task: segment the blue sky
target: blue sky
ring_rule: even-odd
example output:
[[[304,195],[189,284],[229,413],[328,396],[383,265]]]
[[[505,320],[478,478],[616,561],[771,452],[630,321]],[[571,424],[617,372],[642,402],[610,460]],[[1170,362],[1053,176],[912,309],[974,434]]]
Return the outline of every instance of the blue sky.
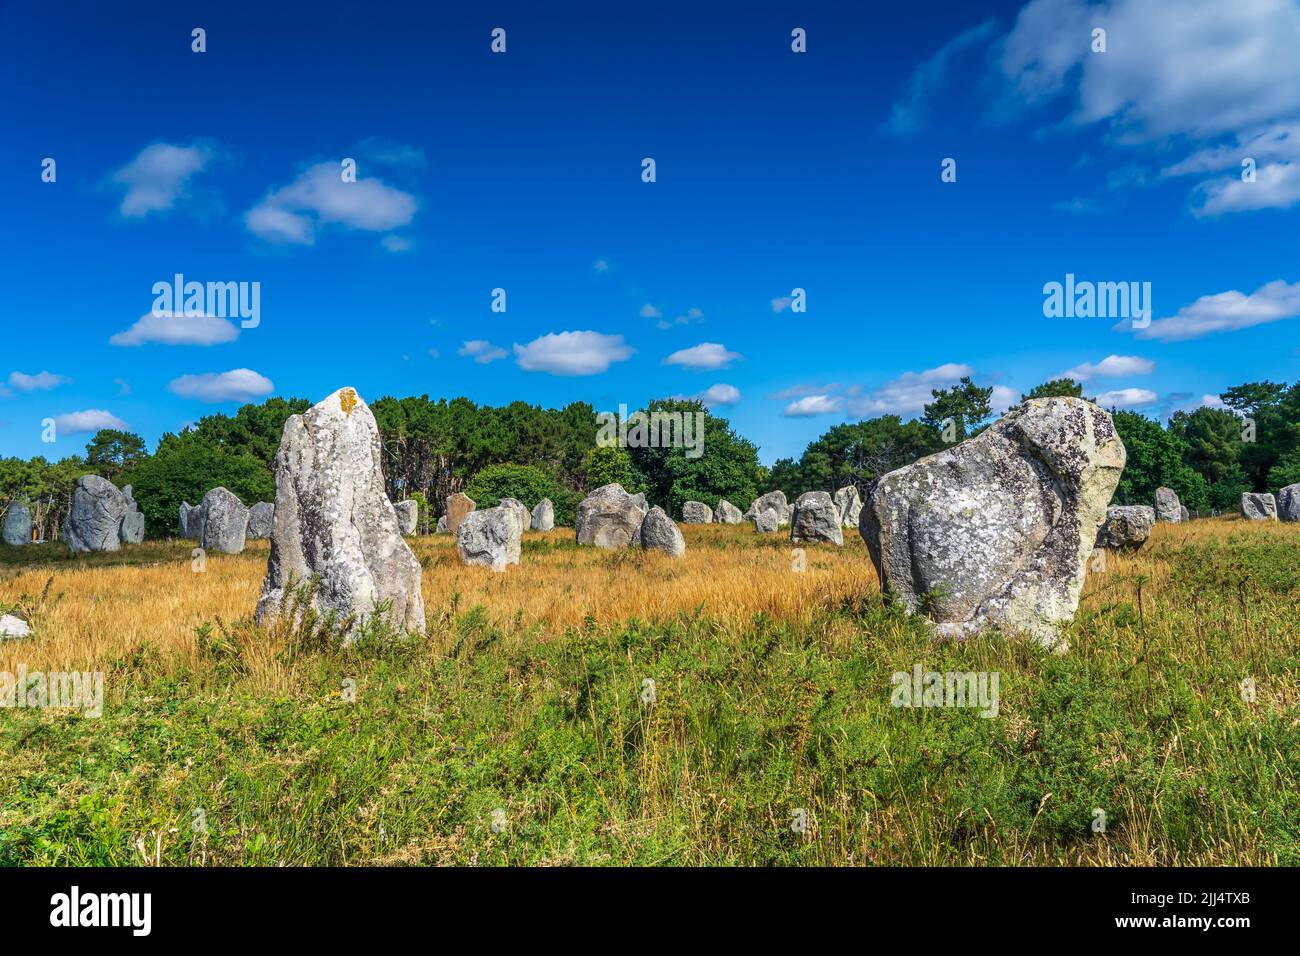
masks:
[[[1293,0],[1130,0],[892,6],[829,4],[478,4],[434,12],[434,4],[121,3],[106,5],[17,2],[0,5],[0,78],[7,92],[0,155],[8,345],[0,371],[0,454],[78,454],[96,425],[119,421],[148,439],[269,393],[317,400],[346,383],[364,395],[465,395],[481,403],[590,401],[599,411],[670,395],[707,395],[767,461],[793,454],[835,422],[890,412],[913,417],[930,391],[968,372],[1006,403],[1037,383],[1072,369],[1110,404],[1163,416],[1245,380],[1297,380],[1296,315],[1300,315],[1300,4]],[[1046,319],[1043,286],[1070,273],[1082,280],[1151,282],[1153,323],[1140,331],[1108,318]],[[260,325],[181,316],[151,320],[154,284],[179,274],[201,282],[260,282]],[[43,419],[59,421],[58,442],[41,442]],[[784,305],[795,288],[806,290],[806,313]],[[807,53],[791,51],[792,29],[806,30]],[[941,162],[956,159],[957,182],[941,182]],[[506,30],[506,53],[489,49],[495,27]],[[194,27],[206,30],[206,53],[191,51]],[[491,311],[494,288],[506,289],[506,312]],[[357,182],[343,183],[343,159],[356,160]],[[656,182],[642,182],[643,158],[655,159]],[[1106,51],[1092,52],[1095,27],[1106,29]],[[1255,181],[1242,181],[1242,158],[1255,159]],[[56,181],[42,182],[43,159],[55,159]]]

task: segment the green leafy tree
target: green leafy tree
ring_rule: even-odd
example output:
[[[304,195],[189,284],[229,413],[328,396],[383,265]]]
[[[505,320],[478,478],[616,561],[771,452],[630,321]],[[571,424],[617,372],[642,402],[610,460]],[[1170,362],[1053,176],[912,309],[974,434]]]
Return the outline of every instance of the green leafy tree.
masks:
[[[115,429],[100,429],[86,446],[86,466],[89,471],[116,482],[123,473],[147,456],[146,444],[142,438],[136,434]]]
[[[628,452],[624,449],[612,445],[594,447],[588,451],[583,466],[586,479],[586,490],[590,491],[611,483],[618,483],[631,495],[645,490],[645,477],[639,474]]]
[[[1022,393],[1021,402],[1033,399],[1059,397],[1083,398],[1083,384],[1067,377],[1062,377],[1039,384],[1026,393]]]
[[[1125,504],[1153,504],[1156,487],[1164,486],[1173,489],[1185,506],[1192,510],[1203,511],[1209,507],[1207,483],[1202,475],[1184,463],[1187,446],[1179,437],[1163,428],[1158,422],[1132,411],[1115,411],[1112,416],[1127,453],[1126,465],[1115,494],[1115,500]]]
[[[992,387],[978,387],[969,376],[964,376],[956,386],[931,391],[933,401],[924,406],[923,422],[939,432],[943,432],[945,422],[950,419],[955,423],[958,440],[976,433],[992,414],[991,403]]]

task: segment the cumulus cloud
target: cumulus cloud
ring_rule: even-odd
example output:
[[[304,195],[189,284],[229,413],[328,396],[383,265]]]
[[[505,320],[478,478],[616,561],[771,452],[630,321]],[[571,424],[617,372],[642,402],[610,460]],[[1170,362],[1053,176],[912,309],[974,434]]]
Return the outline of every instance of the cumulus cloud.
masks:
[[[800,398],[787,405],[783,413],[787,417],[807,417],[838,412],[844,407],[844,398],[823,394],[816,394]]]
[[[694,397],[710,407],[735,405],[739,401],[741,394],[739,389],[729,384],[721,383],[713,385],[704,391],[697,393]]]
[[[321,162],[308,168],[293,182],[270,193],[244,215],[245,226],[250,232],[270,243],[313,245],[322,228],[333,225],[356,230],[385,232],[410,224],[419,205],[413,195],[388,185],[376,177],[366,178],[359,174],[355,182],[343,182],[339,163]]]
[[[389,235],[380,240],[380,244],[387,252],[398,253],[410,250],[413,246],[412,241],[408,238],[396,235]]]
[[[714,370],[729,367],[731,363],[743,357],[739,353],[728,351],[723,344],[706,342],[689,348],[676,351],[664,359],[664,364],[675,365],[696,370]]]
[[[273,383],[266,377],[250,369],[242,368],[219,373],[209,373],[181,376],[168,383],[167,389],[178,396],[214,403],[234,401],[249,401],[270,394],[274,389]]]
[[[68,434],[91,433],[104,429],[126,430],[128,427],[126,423],[108,411],[100,409],[89,409],[56,416],[54,420],[57,434]]]
[[[1165,341],[1181,341],[1199,338],[1213,333],[1237,330],[1290,318],[1300,315],[1300,282],[1289,284],[1282,280],[1274,280],[1247,295],[1235,290],[1204,296],[1182,308],[1173,316],[1154,320],[1147,327],[1132,329],[1138,338]],[[1131,328],[1131,323],[1127,320],[1118,324],[1116,328]]]
[[[609,335],[591,331],[566,331],[542,336],[524,345],[515,343],[513,347],[518,366],[527,371],[540,371],[562,376],[578,376],[596,374],[606,371],[612,363],[627,360],[636,351],[619,335]]]
[[[463,357],[471,357],[477,364],[486,364],[506,357],[508,353],[502,348],[486,340],[466,340],[457,351],[457,354]]]
[[[829,394],[839,389],[838,383],[801,383],[786,388],[766,396],[768,399],[785,401],[791,399],[818,393]]]
[[[1146,389],[1130,387],[1106,392],[1097,396],[1095,403],[1103,408],[1128,409],[1140,408],[1154,404],[1159,400],[1159,396],[1153,391]]]
[[[1097,363],[1084,363],[1068,370],[1059,376],[1073,379],[1079,382],[1085,382],[1098,377],[1120,377],[1132,375],[1143,375],[1152,373],[1155,368],[1155,362],[1136,356],[1109,355]]]
[[[198,143],[187,146],[180,146],[161,142],[148,145],[133,160],[111,175],[111,182],[125,191],[118,211],[125,218],[141,218],[152,212],[160,212],[170,209],[188,195],[188,187],[192,178],[209,164],[215,155],[212,147]]]
[[[640,317],[645,318],[658,318],[662,317],[663,311],[648,303],[642,306],[639,312]]]
[[[138,346],[150,343],[209,346],[234,341],[239,335],[238,327],[224,318],[202,314],[190,316],[165,312],[155,314],[151,312],[145,314],[126,330],[112,335],[109,340],[111,345],[124,346]]]
[[[985,44],[992,39],[997,30],[996,21],[988,20],[959,34],[916,67],[904,85],[900,98],[894,102],[887,128],[894,136],[904,136],[914,133],[922,127],[932,101],[941,89],[955,60],[965,52]]]
[[[921,413],[926,405],[932,401],[932,391],[956,385],[962,377],[974,375],[974,369],[968,365],[957,363],[946,363],[937,367],[919,372],[909,371],[875,389],[851,398],[848,403],[848,411],[856,417],[875,417],[887,414],[894,414],[904,417],[913,417]]]
[[[28,374],[18,371],[14,371],[9,375],[8,384],[16,390],[26,392],[52,389],[60,385],[70,383],[71,379],[65,376],[44,371],[33,374]]]

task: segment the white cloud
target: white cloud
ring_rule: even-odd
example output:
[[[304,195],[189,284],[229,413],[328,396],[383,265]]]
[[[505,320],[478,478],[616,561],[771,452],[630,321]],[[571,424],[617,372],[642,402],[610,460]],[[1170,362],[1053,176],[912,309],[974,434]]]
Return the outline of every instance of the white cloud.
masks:
[[[963,377],[973,375],[975,370],[966,364],[947,363],[935,368],[917,372],[909,371],[882,386],[863,395],[852,398],[848,404],[848,411],[855,417],[875,417],[887,414],[894,414],[904,417],[915,416],[921,413],[926,405],[932,401],[932,391],[954,385]]]
[[[126,430],[128,427],[126,423],[108,411],[100,409],[89,409],[56,416],[54,420],[57,434],[91,433],[103,429]]]
[[[387,185],[379,179],[358,177],[355,182],[343,182],[341,175],[341,165],[333,162],[322,162],[308,168],[292,183],[270,193],[259,203],[245,213],[244,220],[247,229],[269,243],[312,244],[323,226],[335,225],[364,231],[389,231],[409,224],[419,206],[413,195]]]
[[[647,304],[643,305],[639,312],[640,317],[645,318],[658,318],[662,317],[662,310],[658,309],[648,302]]]
[[[719,383],[693,396],[711,407],[718,406],[728,406],[736,404],[741,396],[739,389],[729,384]]]
[[[786,407],[783,413],[786,417],[807,417],[838,412],[843,408],[844,399],[824,394],[817,394],[803,397],[792,402]]]
[[[486,340],[468,340],[463,343],[457,354],[463,357],[472,357],[477,364],[487,364],[494,361],[505,358],[508,354],[506,350]]]
[[[593,265],[593,271],[599,273],[605,273],[609,272],[611,267],[609,262],[604,259],[597,259]]]
[[[1247,295],[1235,290],[1204,296],[1179,310],[1175,316],[1154,320],[1145,328],[1132,329],[1138,338],[1165,341],[1181,341],[1199,338],[1212,333],[1237,330],[1290,318],[1300,315],[1300,282],[1289,284],[1282,280],[1274,280]],[[1116,328],[1130,328],[1128,320],[1120,323]]]
[[[389,235],[381,238],[381,246],[387,251],[394,253],[398,253],[410,250],[413,246],[412,241],[408,238],[396,235]]]
[[[26,392],[52,389],[60,385],[70,383],[71,379],[65,376],[44,371],[31,375],[17,371],[10,373],[8,380],[9,385],[20,391]]]
[[[1014,389],[1000,385],[993,385],[989,401],[991,410],[995,413],[1001,413],[1011,406],[1019,403],[1019,395]]]
[[[1147,406],[1156,403],[1160,397],[1152,390],[1131,387],[1107,392],[1097,395],[1096,404],[1104,408],[1130,409]]]
[[[150,213],[168,210],[180,199],[186,196],[187,185],[193,176],[204,169],[213,157],[213,149],[204,145],[178,146],[166,143],[155,143],[146,147],[131,161],[112,175],[111,182],[126,189],[119,210],[122,216],[129,218],[140,218]]]
[[[801,383],[765,396],[769,399],[783,401],[807,395],[821,393],[828,394],[836,391],[840,386],[836,383]]]
[[[191,316],[180,314],[151,312],[144,315],[129,328],[110,337],[110,344],[121,346],[137,346],[149,343],[208,346],[234,341],[239,335],[239,328],[224,318],[202,314]]]
[[[664,364],[677,365],[694,370],[714,370],[728,367],[734,361],[743,357],[739,353],[728,351],[723,344],[706,342],[689,348],[676,351],[664,359]]]
[[[168,390],[179,396],[213,403],[235,401],[247,401],[270,394],[274,389],[273,383],[266,377],[250,369],[242,368],[220,373],[209,373],[181,376],[168,383]]]
[[[1063,373],[1058,377],[1067,377],[1079,382],[1086,382],[1097,377],[1122,377],[1132,375],[1143,375],[1152,373],[1156,367],[1153,361],[1136,356],[1109,355],[1098,363],[1083,363]]]
[[[959,34],[916,67],[904,85],[901,97],[894,102],[887,126],[890,132],[897,136],[905,136],[915,132],[922,127],[931,102],[941,89],[954,60],[968,49],[987,43],[996,32],[996,21],[989,20]]]
[[[621,335],[608,335],[592,331],[567,331],[542,336],[524,345],[517,344],[513,346],[518,366],[527,371],[542,371],[557,375],[574,376],[597,374],[606,371],[612,363],[627,360],[636,350],[627,345]]]

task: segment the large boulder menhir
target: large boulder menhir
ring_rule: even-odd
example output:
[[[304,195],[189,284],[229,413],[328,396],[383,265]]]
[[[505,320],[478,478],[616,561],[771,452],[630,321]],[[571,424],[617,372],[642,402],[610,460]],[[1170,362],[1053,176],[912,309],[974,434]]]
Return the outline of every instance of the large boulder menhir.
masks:
[[[521,539],[525,526],[519,510],[504,501],[494,508],[480,509],[466,515],[459,525],[456,538],[458,554],[464,564],[486,566],[497,572],[504,571],[509,564],[520,564]]]
[[[1182,521],[1183,511],[1182,506],[1177,494],[1171,489],[1162,486],[1156,489],[1154,510],[1158,522],[1178,523]]]
[[[446,504],[447,531],[454,535],[457,533],[460,522],[468,514],[476,510],[476,503],[464,493],[458,492],[446,498]]]
[[[682,519],[685,524],[704,524],[713,523],[713,511],[707,504],[696,501],[686,501],[682,507]]]
[[[145,533],[145,517],[143,513],[137,510],[130,510],[124,515],[120,531],[120,539],[123,544],[138,544],[143,542]]]
[[[256,616],[261,623],[281,613],[289,589],[316,576],[320,579],[313,600],[318,611],[363,619],[372,617],[380,603],[387,603],[390,623],[397,629],[420,633],[424,628],[424,606],[421,591],[421,566],[399,532],[396,513],[385,491],[379,434],[373,413],[353,388],[345,386],[304,413],[288,417],[275,461],[276,493],[270,556]]]
[[[1286,522],[1300,522],[1300,482],[1281,488],[1277,497],[1277,508],[1279,520]]]
[[[1115,506],[1107,508],[1105,520],[1099,529],[1094,544],[1095,548],[1126,549],[1137,549],[1149,538],[1156,521],[1154,508],[1147,506]]]
[[[435,534],[440,534],[449,533],[447,515],[440,516],[435,528]]]
[[[649,509],[644,494],[629,495],[619,483],[611,483],[592,491],[578,506],[575,525],[577,543],[613,550],[627,547],[635,542],[642,523]]]
[[[120,549],[122,522],[129,509],[128,500],[109,480],[96,475],[87,475],[80,478],[73,490],[70,507],[62,527],[62,537],[73,552],[115,551]]]
[[[26,545],[31,542],[32,530],[30,511],[28,504],[14,499],[9,505],[5,515],[3,530],[0,534],[4,544],[13,546]]]
[[[645,551],[657,551],[673,557],[680,557],[685,554],[686,548],[684,538],[680,530],[668,515],[659,506],[653,506],[645,516],[638,533],[638,543]]]
[[[718,506],[714,513],[714,517],[715,523],[724,524],[740,524],[744,520],[744,516],[738,508],[725,499],[720,499]]]
[[[840,514],[842,528],[857,528],[859,521],[862,504],[857,487],[852,485],[848,485],[837,490],[833,496],[835,505]]]
[[[270,538],[272,532],[274,511],[274,504],[267,502],[257,502],[249,508],[249,517],[246,535],[248,539],[259,540]]]
[[[202,518],[200,544],[205,551],[233,554],[241,553],[245,548],[249,511],[236,495],[223,487],[218,487],[207,492],[201,504]]]
[[[791,525],[791,542],[828,542],[837,545],[843,545],[843,536],[841,515],[831,495],[822,491],[805,492],[796,502]]]
[[[532,531],[548,532],[554,530],[554,506],[549,498],[542,498],[530,513],[530,526]]]
[[[791,510],[783,491],[778,490],[764,494],[755,500],[743,517],[748,518],[754,518],[769,508],[776,511],[779,525],[785,525],[790,522]]]
[[[531,525],[531,511],[519,500],[512,497],[504,497],[499,500],[497,507],[509,507],[515,510],[520,520],[521,531],[529,529]]]
[[[200,506],[192,506],[183,501],[179,507],[179,531],[182,537],[194,540],[198,540],[201,534],[202,524],[202,510]]]
[[[1033,399],[1014,407],[982,434],[879,478],[863,507],[860,527],[883,587],[912,612],[926,607],[941,634],[962,636],[993,626],[1027,634],[1046,646],[1060,646],[1059,624],[1073,617],[1097,534],[1127,458],[1111,416],[1091,403],[1075,398]]]
[[[1277,520],[1277,507],[1275,497],[1270,493],[1248,493],[1241,495],[1240,509],[1242,516],[1248,520]]]
[[[400,533],[404,535],[411,535],[415,533],[419,515],[419,503],[413,499],[407,499],[395,504],[394,508],[398,523]]]
[[[752,517],[756,532],[763,533],[772,533],[777,531],[780,523],[779,515],[774,508],[766,508]]]

